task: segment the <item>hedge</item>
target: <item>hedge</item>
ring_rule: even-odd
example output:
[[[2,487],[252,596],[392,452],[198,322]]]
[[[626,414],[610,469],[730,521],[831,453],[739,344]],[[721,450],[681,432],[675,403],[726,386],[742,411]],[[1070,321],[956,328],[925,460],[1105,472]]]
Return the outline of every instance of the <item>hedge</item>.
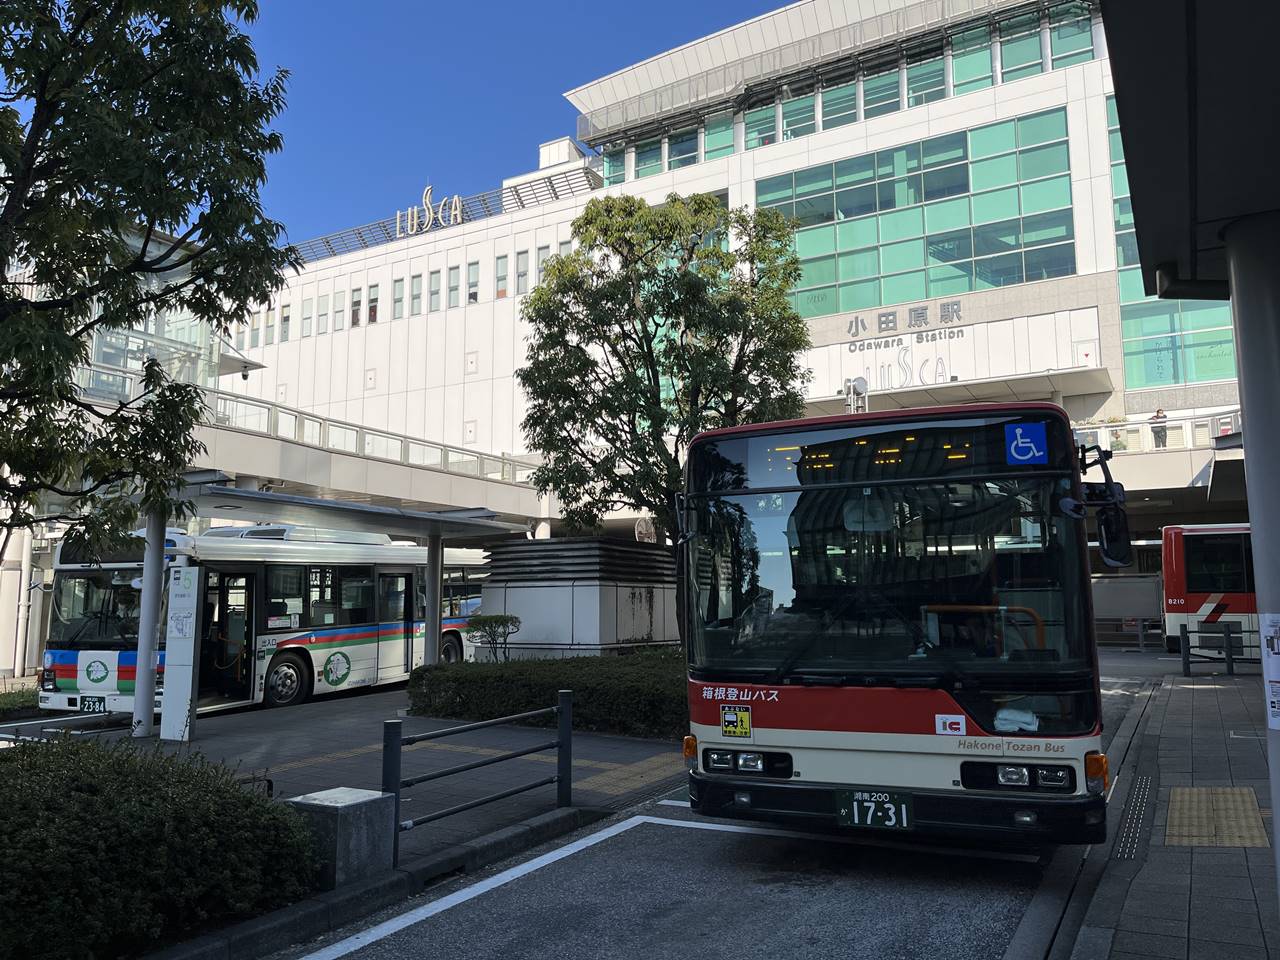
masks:
[[[16,720],[39,715],[38,700],[38,692],[34,687],[30,687],[0,692],[0,720]]]
[[[0,753],[0,891],[0,956],[38,960],[93,960],[133,956],[232,920],[253,916],[305,896],[313,889],[316,872],[309,833],[304,821],[290,808],[240,787],[228,769],[197,756],[172,756],[155,749],[136,749],[127,740],[110,743],[69,739],[21,744]]]
[[[503,663],[464,663],[419,667],[411,675],[408,688],[411,714],[467,720],[484,720],[554,705],[559,689],[571,689],[574,694],[573,717],[575,730],[609,733],[647,738],[678,739],[688,733],[686,664],[680,653],[648,651],[624,656],[589,656],[550,660],[515,660]],[[546,725],[554,724],[554,718],[547,718]]]

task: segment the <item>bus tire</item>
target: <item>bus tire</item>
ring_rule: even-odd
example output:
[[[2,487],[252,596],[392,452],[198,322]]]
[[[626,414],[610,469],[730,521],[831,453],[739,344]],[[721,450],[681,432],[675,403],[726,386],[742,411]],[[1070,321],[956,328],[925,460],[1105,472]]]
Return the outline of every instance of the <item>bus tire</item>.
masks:
[[[310,669],[301,655],[294,652],[283,652],[274,657],[269,666],[264,687],[264,701],[268,707],[282,707],[295,705],[303,702],[310,696],[312,683]]]
[[[461,662],[463,655],[462,645],[460,635],[454,632],[450,632],[442,637],[439,650],[439,663],[456,663]]]

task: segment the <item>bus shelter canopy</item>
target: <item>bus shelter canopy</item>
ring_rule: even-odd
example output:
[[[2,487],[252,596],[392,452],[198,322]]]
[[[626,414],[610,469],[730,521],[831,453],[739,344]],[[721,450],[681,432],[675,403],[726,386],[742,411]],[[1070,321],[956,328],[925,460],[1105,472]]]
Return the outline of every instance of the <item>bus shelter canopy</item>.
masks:
[[[484,510],[463,510],[443,512],[423,512],[385,506],[244,489],[212,483],[199,483],[186,485],[180,496],[191,503],[199,517],[267,523],[275,523],[384,534],[394,539],[439,537],[452,543],[500,539],[527,532],[526,526],[493,519],[494,514]]]

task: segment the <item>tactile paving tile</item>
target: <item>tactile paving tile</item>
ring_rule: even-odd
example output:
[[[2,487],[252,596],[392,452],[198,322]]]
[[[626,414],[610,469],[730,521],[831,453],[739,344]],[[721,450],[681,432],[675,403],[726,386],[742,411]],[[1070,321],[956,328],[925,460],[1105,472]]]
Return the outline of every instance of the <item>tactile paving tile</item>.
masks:
[[[1170,795],[1165,840],[1166,845],[1245,847],[1270,847],[1253,787],[1172,787]]]

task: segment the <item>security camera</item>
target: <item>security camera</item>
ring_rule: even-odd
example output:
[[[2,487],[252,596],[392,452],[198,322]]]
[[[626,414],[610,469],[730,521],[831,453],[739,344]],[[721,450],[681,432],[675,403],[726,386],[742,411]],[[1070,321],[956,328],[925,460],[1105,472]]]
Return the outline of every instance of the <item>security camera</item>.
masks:
[[[249,368],[246,363],[242,368],[241,374],[242,380],[247,381],[249,378]]]

